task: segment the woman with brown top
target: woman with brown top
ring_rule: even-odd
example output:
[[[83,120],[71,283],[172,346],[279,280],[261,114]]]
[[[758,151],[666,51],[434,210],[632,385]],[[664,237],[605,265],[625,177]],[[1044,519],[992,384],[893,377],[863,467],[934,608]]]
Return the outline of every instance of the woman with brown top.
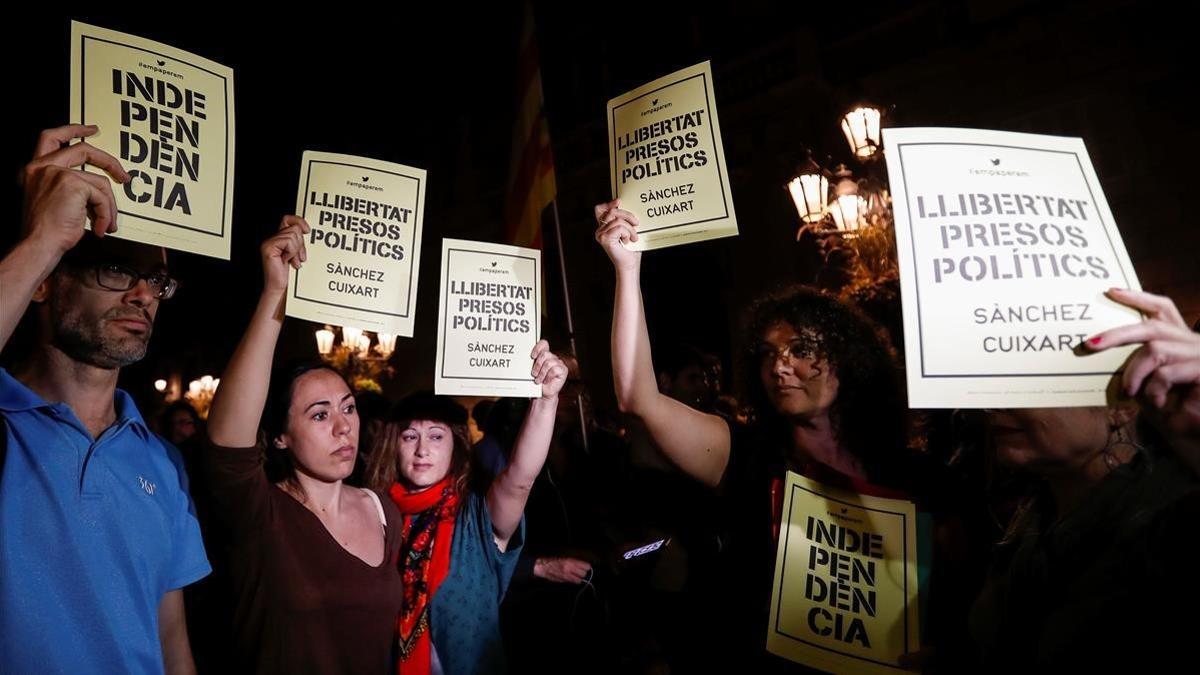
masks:
[[[231,532],[231,565],[236,594],[235,632],[245,668],[254,672],[319,673],[385,673],[391,669],[395,622],[402,603],[402,583],[395,566],[400,543],[401,518],[390,500],[343,483],[354,467],[358,448],[359,424],[354,397],[342,376],[325,365],[311,364],[277,374],[268,398],[274,348],[281,328],[290,267],[299,268],[306,258],[303,238],[310,228],[301,218],[286,215],[278,232],[261,246],[265,286],[249,326],[226,369],[208,419],[209,448],[206,461],[214,503]],[[283,477],[272,484],[263,466],[267,448],[284,458]]]

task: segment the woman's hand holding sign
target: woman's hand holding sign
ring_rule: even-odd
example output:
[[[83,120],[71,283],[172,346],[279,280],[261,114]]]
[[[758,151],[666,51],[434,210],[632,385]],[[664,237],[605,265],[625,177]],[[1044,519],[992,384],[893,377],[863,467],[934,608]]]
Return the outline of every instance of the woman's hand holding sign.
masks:
[[[620,208],[620,200],[614,200],[607,203],[599,204],[594,207],[594,213],[598,226],[594,237],[602,246],[612,261],[618,272],[639,270],[640,265],[641,252],[628,249],[624,244],[638,241],[637,228],[640,224],[636,215]]]
[[[264,241],[260,248],[264,279],[264,285],[258,304],[245,332],[224,372],[224,381],[213,401],[209,419],[208,435],[216,444],[232,447],[246,447],[256,442],[262,414],[266,402],[275,348],[284,318],[284,305],[291,268],[299,269],[307,257],[303,236],[310,231],[305,219],[292,215],[283,217],[276,233]]]
[[[541,385],[541,398],[551,400],[556,399],[567,378],[567,368],[560,357],[550,351],[548,342],[544,339],[537,342],[531,354],[534,361],[532,369],[532,375],[535,383]]]
[[[311,230],[305,219],[292,215],[283,217],[277,233],[262,244],[260,250],[263,264],[264,282],[264,293],[286,291],[290,275],[290,267],[299,270],[307,258],[304,237]]]
[[[1200,335],[1190,330],[1176,306],[1169,298],[1138,291],[1113,288],[1106,293],[1110,299],[1143,312],[1148,318],[1142,322],[1110,329],[1087,340],[1085,344],[1091,350],[1097,352],[1124,345],[1141,344],[1127,362],[1122,378],[1123,393],[1129,396],[1139,395],[1148,405],[1146,412],[1166,436],[1168,443],[1200,474]]]

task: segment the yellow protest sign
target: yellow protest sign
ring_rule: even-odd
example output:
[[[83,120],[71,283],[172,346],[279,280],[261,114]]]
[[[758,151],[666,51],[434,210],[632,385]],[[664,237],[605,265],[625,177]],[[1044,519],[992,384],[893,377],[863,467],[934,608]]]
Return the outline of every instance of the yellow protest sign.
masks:
[[[639,242],[627,244],[633,250],[648,250],[737,235],[738,230],[730,188],[713,89],[710,64],[706,61],[649,83],[608,102],[608,122],[612,194],[621,200],[621,207],[635,214],[640,219]]]
[[[789,471],[787,476],[767,638],[768,651],[799,663],[832,672],[900,673],[899,656],[919,649],[917,543],[917,514],[913,502],[873,497],[831,488]]]
[[[118,158],[133,179],[126,184],[113,186],[118,208],[118,237],[225,259],[230,255],[234,176],[234,99],[233,69],[162,43],[72,21],[70,117],[74,123],[99,125],[100,131],[86,142]]]
[[[300,270],[294,270],[286,309],[287,315],[316,322],[412,337],[414,325],[426,180],[425,170],[371,159],[331,153],[307,151],[303,156],[295,211],[312,227],[306,242],[308,260]]]
[[[531,353],[540,335],[541,279],[541,250],[512,246],[444,238],[443,242],[435,385],[437,395],[539,397],[542,387],[533,382]]]

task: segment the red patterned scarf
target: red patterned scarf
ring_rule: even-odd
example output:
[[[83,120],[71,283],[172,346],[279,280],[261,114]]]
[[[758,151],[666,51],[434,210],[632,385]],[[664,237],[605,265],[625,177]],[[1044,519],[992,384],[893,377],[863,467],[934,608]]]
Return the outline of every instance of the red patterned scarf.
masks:
[[[403,540],[398,568],[402,574],[404,601],[397,623],[400,658],[397,669],[398,675],[430,675],[432,646],[429,631],[430,600],[449,572],[451,550],[458,500],[453,481],[448,477],[437,484],[418,493],[411,493],[397,483],[390,488],[390,496],[403,515]]]

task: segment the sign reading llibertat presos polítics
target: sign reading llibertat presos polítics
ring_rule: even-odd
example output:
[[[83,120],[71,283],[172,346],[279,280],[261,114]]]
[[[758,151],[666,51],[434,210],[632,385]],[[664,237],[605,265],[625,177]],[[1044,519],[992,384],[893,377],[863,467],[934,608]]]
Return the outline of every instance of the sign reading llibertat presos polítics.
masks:
[[[533,381],[531,353],[540,335],[541,279],[541,252],[537,249],[453,239],[443,239],[435,386],[437,395],[539,397],[542,388]]]
[[[133,178],[123,185],[112,185],[118,209],[118,237],[229,260],[234,174],[234,93],[232,69],[165,44],[72,21],[70,118],[75,123],[97,125],[100,132],[85,141],[117,158]]]
[[[425,170],[377,160],[333,153],[306,151],[303,156],[295,212],[306,220],[311,228],[306,241],[307,263],[292,272],[291,290],[286,305],[287,315],[311,321],[411,337],[414,327],[426,180]]]
[[[1104,406],[1110,382],[1131,352],[1132,347],[1084,355],[1079,345],[1089,336],[1117,326],[1140,321],[1138,312],[1110,301],[1103,293],[1111,287],[1141,289],[1082,139],[981,130],[924,128],[885,129],[883,133],[893,204],[902,289],[908,389],[911,408],[988,408]]]
[[[621,201],[621,207],[639,218],[639,241],[626,244],[632,250],[648,250],[737,235],[738,231],[716,108],[710,65],[707,61],[656,80],[609,101],[608,116],[612,194]]]

